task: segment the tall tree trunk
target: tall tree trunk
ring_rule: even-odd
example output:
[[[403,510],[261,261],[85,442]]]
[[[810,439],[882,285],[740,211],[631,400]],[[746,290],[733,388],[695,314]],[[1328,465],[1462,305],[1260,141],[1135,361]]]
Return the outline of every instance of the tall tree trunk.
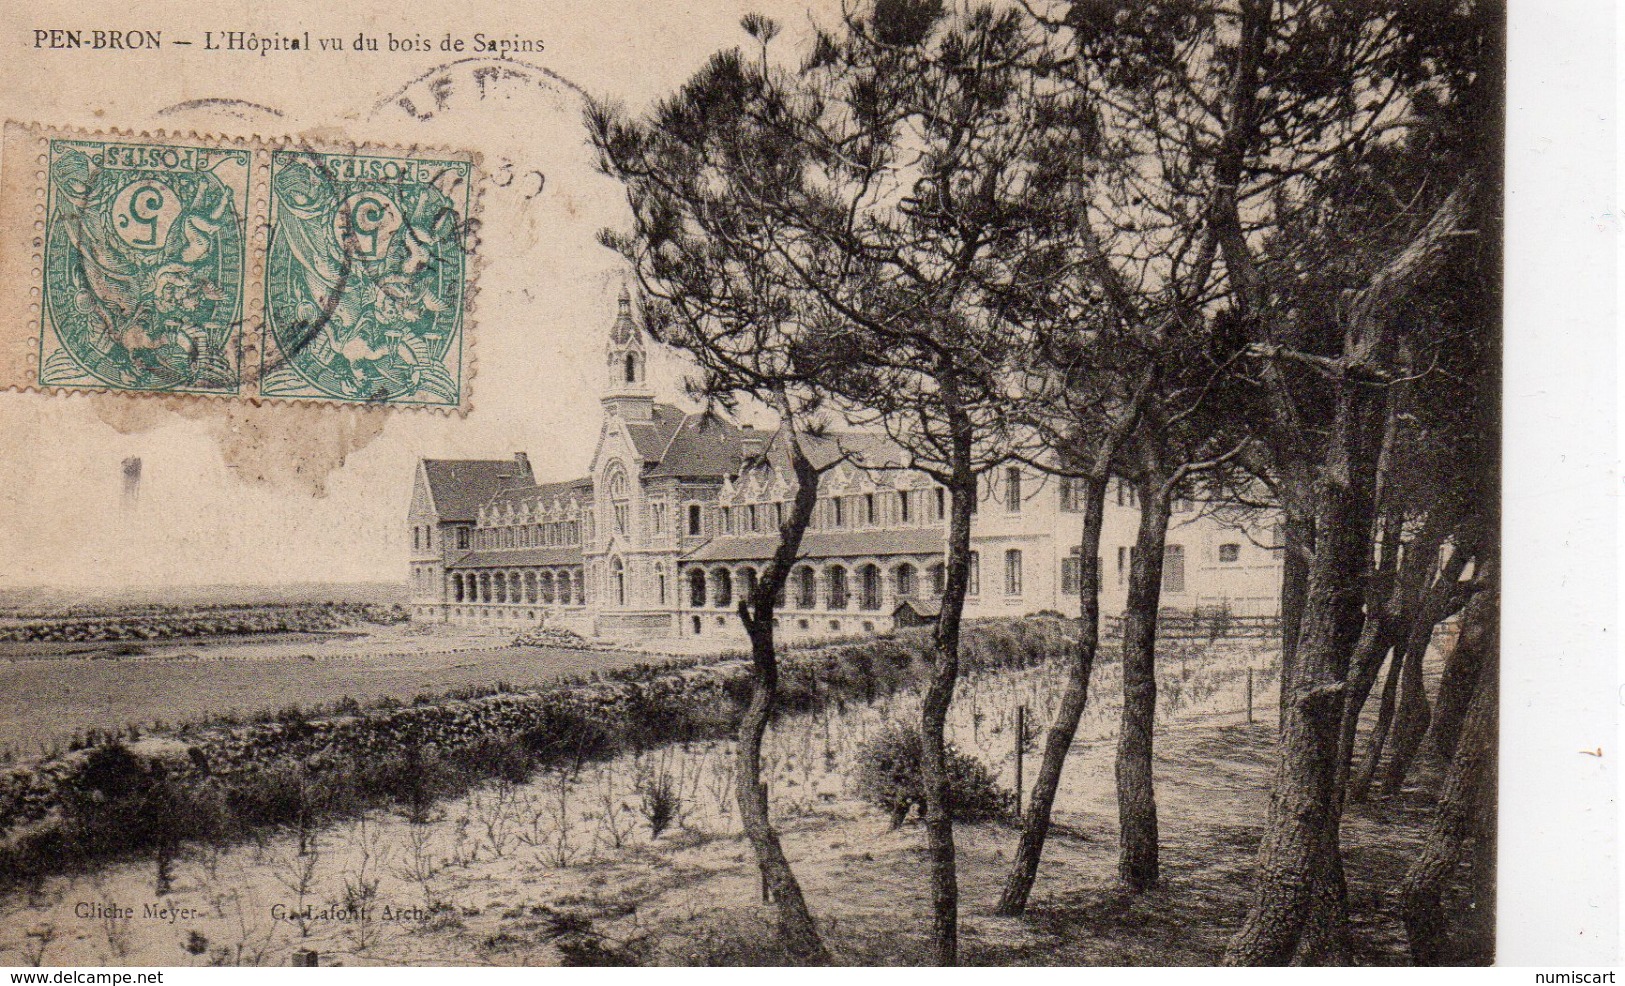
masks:
[[[1293,517],[1289,510],[1282,524],[1284,548],[1280,605],[1281,627],[1281,652],[1280,681],[1285,682],[1293,678],[1307,585],[1308,567],[1308,554],[1313,540],[1307,522]],[[1282,687],[1279,700],[1279,726],[1284,729],[1290,691]]]
[[[933,958],[939,966],[954,966],[958,960],[958,895],[952,811],[944,731],[958,676],[960,629],[969,575],[971,511],[977,492],[976,476],[972,468],[972,425],[963,413],[950,409],[951,446],[950,509],[947,582],[941,610],[934,633],[929,675],[922,701],[921,726],[921,781],[925,804],[925,825],[930,871],[933,914],[932,931]]]
[[[1403,561],[1392,565],[1397,556],[1397,538],[1388,537],[1383,551],[1393,576],[1385,598],[1368,598],[1364,628],[1351,660],[1348,695],[1344,708],[1339,763],[1339,788],[1346,801],[1360,717],[1388,651],[1406,642],[1418,619],[1438,622],[1434,616],[1443,597],[1454,590],[1452,584],[1461,571],[1462,559],[1456,552],[1442,568],[1438,563],[1440,549],[1450,523],[1448,518],[1434,512],[1420,534],[1405,547]],[[1389,531],[1397,530],[1398,522],[1389,523]]]
[[[1229,945],[1224,960],[1229,965],[1283,965],[1294,959],[1312,917],[1317,930],[1346,921],[1346,900],[1338,841],[1340,817],[1337,783],[1342,714],[1350,656],[1350,628],[1362,606],[1362,578],[1368,564],[1371,508],[1369,449],[1363,449],[1367,396],[1346,385],[1338,395],[1338,406],[1314,497],[1316,539],[1310,569],[1294,677],[1281,683],[1290,694],[1258,866],[1254,897],[1247,919]],[[1305,961],[1346,962],[1330,948],[1347,935],[1316,930]]]
[[[1352,960],[1353,942],[1348,917],[1348,895],[1340,845],[1340,828],[1354,724],[1376,675],[1382,656],[1388,649],[1390,619],[1383,585],[1393,577],[1393,542],[1388,529],[1384,533],[1384,558],[1375,566],[1368,566],[1364,574],[1364,605],[1356,605],[1353,596],[1346,597],[1339,618],[1337,653],[1349,655],[1341,710],[1333,787],[1333,804],[1315,842],[1308,910],[1291,960],[1294,966],[1346,965]],[[1375,479],[1380,484],[1382,476],[1382,455]],[[1365,510],[1366,504],[1360,503],[1356,511]],[[1371,517],[1376,517],[1373,497]],[[1385,428],[1384,449],[1388,441]]]
[[[1397,697],[1397,689],[1403,663],[1407,660],[1405,648],[1401,645],[1392,651],[1379,706],[1377,720],[1367,741],[1366,750],[1360,770],[1355,772],[1348,785],[1346,800],[1356,803],[1363,802],[1367,796],[1380,764],[1390,729]]]
[[[1312,883],[1304,924],[1291,960],[1293,966],[1341,966],[1351,963],[1353,942],[1349,925],[1347,888],[1340,848],[1340,810],[1336,809],[1338,818],[1323,826],[1318,833],[1311,869]]]
[[[1394,650],[1394,634],[1383,616],[1373,616],[1355,649],[1349,688],[1342,717],[1338,758],[1339,770],[1338,788],[1347,800],[1359,722],[1365,704],[1380,672],[1386,656]]]
[[[1481,591],[1475,594],[1463,610],[1460,631],[1446,664],[1429,733],[1431,750],[1447,763],[1453,757],[1460,732],[1474,691],[1473,684],[1483,663],[1496,660],[1493,643],[1498,623],[1497,601],[1493,594]]]
[[[1411,866],[1398,890],[1402,915],[1413,960],[1419,965],[1439,965],[1450,961],[1444,916],[1441,903],[1446,881],[1455,868],[1467,839],[1475,830],[1491,826],[1486,815],[1494,810],[1493,789],[1498,737],[1498,662],[1490,660],[1481,665],[1461,734],[1445,778],[1434,817],[1420,854]],[[1497,634],[1490,632],[1492,648]]]
[[[780,541],[773,560],[748,599],[740,599],[739,612],[750,639],[753,671],[751,697],[739,727],[737,750],[736,797],[744,830],[758,863],[766,893],[777,909],[779,934],[787,950],[799,961],[810,964],[827,964],[830,958],[770,818],[767,790],[760,780],[762,739],[772,718],[778,695],[778,673],[773,623],[777,598],[789,576],[817,500],[818,474],[806,457],[792,427],[787,442],[798,485],[790,514],[780,529]]]
[[[1395,723],[1394,749],[1385,773],[1384,793],[1389,796],[1398,795],[1433,721],[1424,685],[1424,663],[1435,629],[1460,603],[1460,577],[1465,569],[1468,554],[1459,543],[1418,604],[1409,613],[1410,621],[1406,646],[1409,657],[1401,682],[1400,696]],[[1471,679],[1463,686],[1451,678],[1451,691],[1461,697],[1461,715],[1465,715],[1465,705],[1471,694]],[[1468,661],[1475,660],[1470,648],[1462,659]],[[1454,721],[1459,724],[1459,714]]]
[[[1430,649],[1434,626],[1430,623],[1423,625],[1418,621],[1407,644],[1407,657],[1400,683],[1400,691],[1392,737],[1393,750],[1383,774],[1383,794],[1392,798],[1400,793],[1428,729],[1431,715],[1423,674],[1426,655]]]
[[[1158,881],[1158,830],[1153,778],[1153,737],[1156,701],[1155,650],[1171,492],[1164,476],[1154,474],[1139,484],[1141,516],[1135,546],[1123,623],[1122,673],[1123,687],[1122,717],[1115,766],[1120,825],[1119,879],[1133,890],[1145,890]]]
[[[1007,916],[1019,916],[1025,912],[1049,830],[1054,802],[1067,757],[1088,698],[1088,691],[1099,642],[1100,545],[1107,480],[1104,476],[1080,479],[1083,503],[1082,530],[1080,538],[1080,625],[1067,680],[1058,711],[1046,737],[1045,747],[1016,852],[996,913]]]

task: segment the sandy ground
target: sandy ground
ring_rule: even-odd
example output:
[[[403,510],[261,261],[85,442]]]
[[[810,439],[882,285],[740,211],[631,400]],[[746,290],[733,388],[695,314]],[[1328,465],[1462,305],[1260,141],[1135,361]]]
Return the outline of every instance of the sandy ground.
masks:
[[[88,877],[60,878],[0,904],[0,961],[55,964],[286,964],[297,949],[316,950],[323,964],[559,964],[559,942],[589,940],[613,958],[665,964],[778,963],[758,875],[733,810],[731,743],[676,745],[481,791],[442,806],[421,825],[382,813],[308,833],[304,855],[293,832],[247,846],[193,850],[175,865],[172,886],[160,895],[153,861],[135,862]],[[1129,895],[1116,886],[1116,810],[1111,771],[1120,689],[1115,662],[1098,668],[1094,700],[1063,778],[1052,835],[1029,916],[1021,920],[990,917],[1015,841],[1015,829],[997,824],[958,827],[965,961],[980,964],[1204,964],[1214,962],[1243,916],[1273,757],[1273,655],[1254,642],[1222,643],[1181,663],[1163,661],[1156,776],[1165,881],[1152,893]],[[917,716],[917,696],[904,694],[876,703],[785,719],[770,734],[766,768],[784,843],[840,962],[913,965],[925,958],[929,908],[921,831],[913,822],[893,831],[882,814],[850,796],[845,781],[858,746],[887,719]],[[1357,809],[1346,824],[1350,877],[1363,962],[1394,963],[1402,957],[1400,931],[1385,894],[1419,837],[1426,805],[1403,799],[1375,810]],[[1054,714],[1060,668],[965,679],[953,709],[950,739],[1014,781],[1013,710],[1024,703],[1040,726]],[[662,776],[677,794],[678,818],[652,837],[644,793]],[[1256,723],[1246,723],[1244,682],[1255,667]]]
[[[90,877],[60,878],[0,903],[0,962],[122,965],[287,964],[297,949],[315,950],[324,965],[554,965],[585,948],[614,963],[780,965],[755,865],[734,816],[732,744],[711,742],[666,747],[474,792],[416,823],[382,812],[308,833],[303,854],[293,832],[253,845],[193,850],[176,863],[168,892],[158,893],[156,864],[137,861]],[[1063,779],[1053,830],[1029,914],[1021,920],[991,917],[1017,835],[1005,824],[958,827],[963,961],[983,965],[1211,964],[1244,916],[1274,756],[1275,654],[1257,642],[1235,641],[1161,662],[1156,767],[1164,882],[1147,894],[1126,894],[1115,881],[1117,820],[1112,768],[1121,685],[1115,661],[1097,668],[1093,697]],[[922,832],[914,822],[897,829],[846,789],[858,747],[890,717],[916,721],[918,697],[908,692],[867,706],[851,705],[784,719],[770,733],[764,764],[784,844],[839,963],[918,964],[926,958],[929,906]],[[1421,840],[1433,778],[1425,767],[1414,790],[1389,802],[1351,808],[1345,822],[1345,845],[1359,962],[1401,964],[1404,941],[1389,894]],[[1014,781],[1014,710],[1024,704],[1039,728],[1054,716],[1062,670],[1052,667],[965,678],[951,713],[950,740]],[[651,833],[647,794],[661,777],[676,795],[677,817],[658,836]],[[1245,714],[1247,669],[1254,669],[1255,723]]]

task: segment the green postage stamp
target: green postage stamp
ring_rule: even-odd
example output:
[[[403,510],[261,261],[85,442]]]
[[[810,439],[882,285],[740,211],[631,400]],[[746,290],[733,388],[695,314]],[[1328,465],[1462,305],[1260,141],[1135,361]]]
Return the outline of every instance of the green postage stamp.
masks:
[[[315,397],[341,401],[456,406],[462,390],[462,339],[471,167],[468,161],[277,150],[271,156],[271,232],[264,287],[265,327],[260,392],[271,397]]]
[[[0,182],[0,231],[14,238],[0,244],[0,355],[0,389],[80,390],[325,402],[346,405],[466,409],[470,357],[466,342],[476,264],[477,157],[465,152],[360,146],[337,149],[278,139],[56,132],[7,124]]]
[[[241,386],[240,361],[250,151],[244,148],[50,139],[38,381],[41,386],[188,393],[237,394]]]

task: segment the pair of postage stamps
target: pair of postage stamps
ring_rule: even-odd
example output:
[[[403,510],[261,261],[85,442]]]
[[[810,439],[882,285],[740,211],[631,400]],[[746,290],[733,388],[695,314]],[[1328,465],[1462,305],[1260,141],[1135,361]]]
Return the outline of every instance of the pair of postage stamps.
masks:
[[[34,229],[28,310],[38,329],[33,385],[44,390],[96,390],[456,408],[465,401],[465,319],[475,265],[475,159],[466,153],[363,147],[336,149],[283,140],[117,136],[8,130],[3,168],[33,173]]]

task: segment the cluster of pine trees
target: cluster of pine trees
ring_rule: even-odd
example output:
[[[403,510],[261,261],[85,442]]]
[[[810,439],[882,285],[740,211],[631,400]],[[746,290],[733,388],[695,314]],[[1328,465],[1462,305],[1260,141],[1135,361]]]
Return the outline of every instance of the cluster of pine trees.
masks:
[[[1106,486],[1112,477],[1135,486],[1141,513],[1122,634],[1124,701],[1117,757],[1121,882],[1140,891],[1159,882],[1157,814],[1152,779],[1157,622],[1164,543],[1175,498],[1280,511],[1285,544],[1279,756],[1248,916],[1225,955],[1229,964],[1348,963],[1352,945],[1339,827],[1345,804],[1404,786],[1425,744],[1445,763],[1432,830],[1398,892],[1414,959],[1434,963],[1447,953],[1440,893],[1462,856],[1492,861],[1497,692],[1502,10],[1486,0],[1027,0],[1018,5],[912,0],[863,0],[795,46],[769,18],[747,16],[741,46],[718,53],[687,83],[641,115],[595,100],[586,117],[601,169],[624,184],[632,225],[602,235],[635,269],[650,333],[693,357],[707,397],[725,409],[745,400],[776,412],[798,486],[773,562],[738,608],[752,644],[755,690],[740,732],[738,804],[788,949],[809,963],[829,955],[769,818],[758,760],[777,694],[773,613],[812,513],[825,456],[809,452],[833,421],[883,430],[950,494],[946,589],[923,685],[921,766],[937,962],[957,962],[959,904],[943,729],[956,684],[977,477],[1012,460],[1031,463],[1073,483],[1083,514],[1081,618],[1065,693],[1051,727],[998,910],[1021,915],[1035,884],[1060,775],[1085,703],[1100,637],[1098,552]],[[1421,671],[1434,629],[1448,619],[1461,628],[1431,705]],[[1376,692],[1375,729],[1357,728]]]

